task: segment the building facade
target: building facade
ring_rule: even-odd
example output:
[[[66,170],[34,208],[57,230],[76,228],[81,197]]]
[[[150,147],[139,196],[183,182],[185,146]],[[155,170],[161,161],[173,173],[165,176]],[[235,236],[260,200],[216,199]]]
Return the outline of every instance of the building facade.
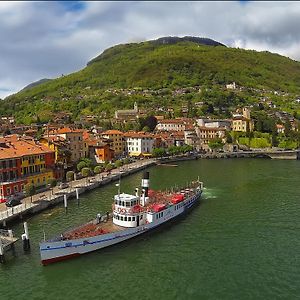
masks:
[[[55,160],[55,152],[43,145],[35,142],[33,138],[15,135],[11,135],[0,139],[0,201],[3,202],[13,197],[24,196],[25,185],[30,184],[34,185],[37,188],[41,188],[46,186],[47,182],[50,178],[54,178]]]
[[[123,155],[123,154],[125,150],[124,133],[118,130],[106,130],[108,131],[104,131],[101,135],[103,138],[111,140],[111,147],[114,152],[115,157],[119,156]]]

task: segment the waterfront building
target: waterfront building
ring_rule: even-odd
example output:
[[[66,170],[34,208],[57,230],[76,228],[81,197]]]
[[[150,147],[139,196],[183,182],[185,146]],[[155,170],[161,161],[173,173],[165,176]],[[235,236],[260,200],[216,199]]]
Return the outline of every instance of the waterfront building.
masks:
[[[111,140],[111,148],[114,152],[115,157],[116,156],[120,156],[123,155],[125,149],[124,134],[124,133],[118,130],[106,130],[108,131],[104,131],[101,135],[103,139],[104,138]]]
[[[221,138],[220,139],[225,143],[226,129],[224,128],[216,128],[202,127],[198,126],[194,129],[196,129],[196,132],[199,139],[199,150],[209,150],[209,149],[208,145],[210,141],[217,139]]]
[[[124,136],[126,148],[126,152],[127,152],[129,156],[150,156],[152,152],[155,147],[155,135],[150,133],[144,132],[126,132],[128,133],[124,133]]]
[[[55,152],[43,145],[35,142],[33,138],[24,136],[15,135],[11,135],[0,138],[0,201],[5,201],[12,197],[23,196],[26,184],[31,184],[38,188],[45,187],[49,178],[54,178],[55,160]]]

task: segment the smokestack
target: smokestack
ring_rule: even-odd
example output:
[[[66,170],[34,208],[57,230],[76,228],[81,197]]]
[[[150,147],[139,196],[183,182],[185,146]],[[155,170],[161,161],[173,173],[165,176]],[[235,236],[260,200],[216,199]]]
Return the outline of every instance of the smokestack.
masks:
[[[148,197],[149,181],[149,172],[147,172],[145,171],[143,175],[142,184],[141,183],[142,189],[146,190],[145,191],[144,196],[147,197]]]

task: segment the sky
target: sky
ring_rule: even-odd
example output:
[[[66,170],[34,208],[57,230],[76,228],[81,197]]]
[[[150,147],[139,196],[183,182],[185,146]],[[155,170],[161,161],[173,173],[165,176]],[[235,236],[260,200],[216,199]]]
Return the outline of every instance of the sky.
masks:
[[[107,48],[122,43],[137,42],[154,39],[165,36],[196,36],[210,38],[232,47],[237,47],[278,53],[300,61],[300,2],[258,1],[206,1],[192,2],[186,1],[131,1],[98,1],[44,1],[22,1],[18,2],[10,1],[0,1],[0,99],[18,91],[30,83],[45,78],[56,78],[79,70],[85,67],[87,62],[101,53]]]

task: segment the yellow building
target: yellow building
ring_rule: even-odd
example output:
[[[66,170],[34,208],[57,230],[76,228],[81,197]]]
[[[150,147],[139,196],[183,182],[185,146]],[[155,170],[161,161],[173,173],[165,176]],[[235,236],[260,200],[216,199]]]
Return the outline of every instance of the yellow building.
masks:
[[[47,132],[46,136],[47,138],[56,137],[61,137],[66,142],[65,144],[70,153],[71,154],[70,159],[72,162],[76,162],[82,158],[87,157],[88,155],[88,147],[86,143],[84,142],[83,137],[83,130],[65,127]],[[56,154],[59,156],[59,153]]]
[[[57,136],[44,136],[38,141],[42,144],[48,147],[55,152],[55,163],[65,166],[67,166],[71,164],[71,152],[68,147],[68,145],[66,141],[63,137]]]
[[[114,155],[116,156],[121,155],[124,153],[125,147],[124,136],[123,132],[122,132],[118,130],[107,130],[101,134],[103,138],[104,138],[108,139],[112,141],[111,146],[114,151]]]
[[[250,116],[250,111],[248,108],[244,107],[242,110],[242,115],[239,114],[234,116],[232,120],[232,129],[233,131],[244,132],[248,132],[246,131],[252,132],[254,129],[254,123]]]

